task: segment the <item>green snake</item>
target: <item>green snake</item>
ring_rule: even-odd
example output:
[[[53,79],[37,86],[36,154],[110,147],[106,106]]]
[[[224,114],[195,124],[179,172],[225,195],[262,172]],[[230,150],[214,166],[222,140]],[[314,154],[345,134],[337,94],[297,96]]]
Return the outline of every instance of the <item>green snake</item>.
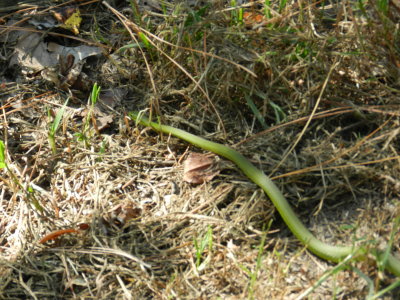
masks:
[[[150,127],[159,132],[172,135],[202,149],[209,151],[226,158],[236,164],[249,179],[262,188],[271,200],[282,218],[291,231],[305,246],[310,251],[319,257],[326,260],[337,263],[341,261],[350,255],[354,255],[360,260],[367,257],[367,250],[362,248],[357,249],[353,246],[335,246],[327,244],[319,240],[308,230],[295,213],[290,205],[277,186],[273,183],[271,179],[260,170],[254,166],[251,162],[238,152],[231,148],[205,139],[176,128],[152,122],[141,114],[137,112],[132,112],[128,115],[139,124]],[[400,277],[400,261],[391,254],[386,251],[376,249],[372,250],[380,261],[386,261],[385,268],[396,276]]]

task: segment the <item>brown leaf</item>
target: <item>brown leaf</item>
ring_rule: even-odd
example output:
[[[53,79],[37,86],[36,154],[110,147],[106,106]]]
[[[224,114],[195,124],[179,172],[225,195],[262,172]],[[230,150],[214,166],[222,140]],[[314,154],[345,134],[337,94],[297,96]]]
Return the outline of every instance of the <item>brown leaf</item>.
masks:
[[[122,205],[112,212],[110,218],[114,225],[118,226],[119,227],[125,226],[128,222],[134,219],[136,219],[140,217],[142,213],[141,209],[137,207],[132,207],[134,206],[127,204],[129,205]]]
[[[215,157],[208,155],[197,153],[190,153],[184,163],[184,172],[183,181],[194,184],[202,184],[200,183],[211,181],[215,176],[219,174],[219,167]]]
[[[91,117],[92,124],[94,125],[96,131],[99,132],[109,127],[113,122],[113,115],[103,112],[97,107],[95,105],[94,109],[88,108],[85,109],[76,114],[78,116],[84,118],[88,117],[88,114],[91,113],[90,117]]]
[[[56,20],[61,23],[61,27],[69,30],[73,32],[75,35],[79,34],[79,28],[82,20],[79,9],[78,7],[69,6],[69,7],[58,8],[57,10],[52,10],[53,15]]]
[[[96,118],[96,126],[98,131],[101,131],[108,127],[113,123],[113,119],[112,115],[106,115]]]
[[[98,103],[114,108],[117,104],[121,103],[123,98],[127,95],[127,90],[122,88],[113,88],[106,90],[102,90],[99,96],[99,101]]]

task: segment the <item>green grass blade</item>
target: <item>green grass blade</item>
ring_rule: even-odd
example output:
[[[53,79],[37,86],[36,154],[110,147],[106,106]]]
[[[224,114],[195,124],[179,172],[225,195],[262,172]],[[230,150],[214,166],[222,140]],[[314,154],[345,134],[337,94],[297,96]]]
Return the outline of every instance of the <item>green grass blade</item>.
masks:
[[[99,87],[97,83],[98,82],[94,83],[93,87],[92,88],[91,97],[90,95],[91,103],[93,106],[97,103],[101,89],[100,85]]]
[[[254,103],[250,97],[251,96],[245,95],[246,100],[247,104],[250,108],[252,111],[254,115],[259,122],[263,128],[263,129],[267,129],[268,127],[266,123],[264,118]]]
[[[6,168],[7,166],[5,159],[5,146],[3,142],[3,141],[0,140],[0,169]]]

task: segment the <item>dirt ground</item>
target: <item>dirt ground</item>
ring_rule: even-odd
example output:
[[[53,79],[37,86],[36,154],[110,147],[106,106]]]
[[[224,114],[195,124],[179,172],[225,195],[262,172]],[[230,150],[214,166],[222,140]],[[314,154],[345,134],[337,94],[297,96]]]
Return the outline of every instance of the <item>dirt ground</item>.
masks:
[[[164,1],[49,1],[0,2],[0,141],[0,263],[0,299],[400,299],[400,279],[385,270],[373,249],[390,249],[399,259],[400,187],[400,79],[400,3],[396,1]],[[350,258],[338,264],[328,262],[308,252],[289,230],[264,192],[241,172],[234,163],[200,149],[174,137],[158,133],[135,122],[128,116],[131,111],[140,111],[157,121],[234,148],[274,180],[306,226],[320,239],[332,245],[352,245],[368,252],[367,259],[360,261]]]

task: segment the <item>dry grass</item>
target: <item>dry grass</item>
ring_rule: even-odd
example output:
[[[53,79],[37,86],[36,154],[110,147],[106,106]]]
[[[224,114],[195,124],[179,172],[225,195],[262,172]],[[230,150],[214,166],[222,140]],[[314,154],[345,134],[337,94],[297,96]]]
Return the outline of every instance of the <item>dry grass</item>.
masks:
[[[147,109],[162,117],[163,122],[234,147],[272,176],[308,227],[320,238],[330,243],[385,247],[394,233],[393,252],[398,253],[400,236],[394,221],[399,217],[399,119],[400,109],[398,11],[393,0],[389,15],[377,5],[386,1],[364,1],[364,10],[352,2],[317,4],[288,1],[281,11],[274,2],[271,18],[263,24],[241,24],[237,8],[233,9],[224,1],[212,1],[206,9],[202,3],[190,8],[184,1],[155,9],[139,5],[140,15],[122,1],[109,2],[114,11],[98,2],[81,5],[83,17],[80,37],[108,46],[106,52],[87,61],[84,70],[92,82],[96,82],[104,89],[119,89],[122,95],[112,108],[98,105],[93,117],[88,119],[87,90],[68,91],[44,80],[40,74],[24,76],[17,66],[7,66],[14,46],[2,32],[1,89],[2,119],[0,137],[6,144],[6,158],[10,171],[3,169],[0,176],[0,298],[13,299],[286,299],[366,299],[399,280],[378,268],[372,253],[370,262],[347,262],[340,268],[309,254],[287,229],[262,191],[239,172],[231,162],[221,161],[221,173],[210,182],[195,186],[182,182],[182,162],[188,151],[201,151],[174,138],[158,135],[146,128],[137,127],[125,115],[131,110]],[[57,153],[53,155],[48,140],[48,132],[57,110],[72,95],[56,137]],[[52,231],[75,227],[83,223],[90,225],[89,229],[63,235],[57,240],[41,244],[40,240]],[[264,12],[264,0],[244,5],[246,12]],[[107,129],[99,128],[93,121],[105,115],[113,118]],[[389,290],[382,299],[397,299],[399,288]],[[42,213],[31,204],[35,198],[41,204]],[[5,20],[22,16],[13,12]],[[260,119],[249,103],[258,109]],[[127,50],[115,50],[130,44]]]

